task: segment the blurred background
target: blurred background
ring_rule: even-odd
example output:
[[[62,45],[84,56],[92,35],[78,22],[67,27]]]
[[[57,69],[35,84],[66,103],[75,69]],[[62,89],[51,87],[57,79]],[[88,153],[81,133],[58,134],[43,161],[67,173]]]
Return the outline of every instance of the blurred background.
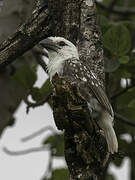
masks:
[[[11,65],[0,71],[0,133],[1,137],[0,142],[0,166],[1,168],[0,179],[5,180],[25,180],[47,180],[68,179],[68,174],[65,163],[63,150],[64,148],[62,132],[58,132],[56,129],[51,108],[51,101],[49,98],[46,104],[45,100],[49,95],[51,90],[51,86],[47,75],[40,66],[37,65],[37,59],[45,59],[34,49],[26,53]],[[135,87],[135,45],[134,41],[135,35],[135,0],[104,0],[102,1],[97,1],[97,12],[98,14],[97,21],[101,28],[105,58],[106,84],[106,89],[116,113],[115,120],[115,127],[119,142],[119,149],[122,155],[111,162],[107,171],[107,180],[135,180],[135,136]],[[0,0],[0,42],[1,42],[14,32],[31,14],[35,6],[35,0]]]

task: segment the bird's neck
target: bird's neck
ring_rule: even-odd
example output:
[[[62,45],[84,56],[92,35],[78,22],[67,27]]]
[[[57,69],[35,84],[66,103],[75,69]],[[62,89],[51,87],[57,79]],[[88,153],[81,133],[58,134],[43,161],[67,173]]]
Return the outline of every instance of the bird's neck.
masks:
[[[63,73],[63,66],[66,60],[74,58],[77,59],[79,59],[78,54],[78,52],[77,51],[73,51],[73,54],[72,52],[68,53],[68,51],[66,52],[65,50],[65,53],[57,53],[53,52],[55,53],[50,53],[49,56],[49,62],[47,66],[48,70],[48,73],[51,81],[53,77],[56,73],[61,74]]]
[[[67,59],[64,60],[60,58],[56,58],[54,59],[50,59],[48,65],[47,64],[48,73],[51,81],[53,77],[56,73],[61,74],[63,71],[63,67],[64,63],[66,60]]]

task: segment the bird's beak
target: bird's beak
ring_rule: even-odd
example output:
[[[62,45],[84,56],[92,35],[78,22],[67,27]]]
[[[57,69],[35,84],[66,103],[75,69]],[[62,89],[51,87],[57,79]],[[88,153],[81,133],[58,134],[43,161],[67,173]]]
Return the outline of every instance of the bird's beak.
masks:
[[[52,42],[54,41],[48,38],[47,38],[43,40],[39,43],[41,46],[49,51],[49,50],[57,52],[59,51],[57,50],[61,48],[54,42]]]

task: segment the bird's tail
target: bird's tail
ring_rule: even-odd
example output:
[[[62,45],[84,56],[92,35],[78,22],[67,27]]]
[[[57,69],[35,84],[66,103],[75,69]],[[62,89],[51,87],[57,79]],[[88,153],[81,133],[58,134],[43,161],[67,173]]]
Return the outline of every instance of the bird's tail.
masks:
[[[113,118],[107,111],[103,111],[102,113],[102,117],[98,122],[99,125],[104,132],[105,137],[108,145],[108,151],[112,153],[112,154],[116,152],[118,152],[118,143],[117,138],[115,132],[113,128]]]

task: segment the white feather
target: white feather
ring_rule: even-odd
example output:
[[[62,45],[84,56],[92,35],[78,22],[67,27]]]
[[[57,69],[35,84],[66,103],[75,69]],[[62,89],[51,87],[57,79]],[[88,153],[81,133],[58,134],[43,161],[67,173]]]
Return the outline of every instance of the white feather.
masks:
[[[52,39],[54,43],[57,42],[55,43],[62,41],[64,41],[67,45],[62,48],[58,50],[58,52],[53,51],[49,52],[48,51],[49,59],[49,63],[47,64],[48,72],[51,80],[52,78],[55,74],[55,73],[59,73],[58,74],[62,72],[62,68],[64,61],[68,60],[66,59],[74,58],[79,59],[78,51],[75,45],[69,41],[61,37],[50,37],[51,41]]]
[[[113,128],[113,118],[107,111],[103,110],[102,111],[101,119],[98,120],[98,123],[101,128],[104,132],[105,137],[108,145],[108,151],[112,153],[118,152],[118,145],[117,138],[115,132]]]

